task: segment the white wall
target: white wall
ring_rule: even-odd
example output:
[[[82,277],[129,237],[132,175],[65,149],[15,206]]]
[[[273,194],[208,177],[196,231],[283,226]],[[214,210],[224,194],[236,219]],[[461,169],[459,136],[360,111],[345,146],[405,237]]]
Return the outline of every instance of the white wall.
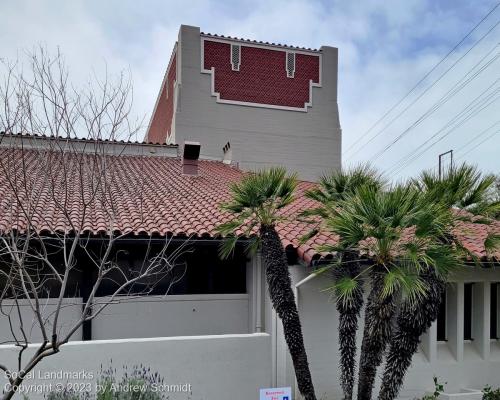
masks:
[[[436,324],[423,336],[420,351],[414,355],[412,366],[408,372],[400,398],[421,397],[425,391],[433,389],[433,375],[438,376],[443,383],[447,382],[446,388],[449,393],[464,388],[483,388],[486,384],[500,386],[500,340],[489,341],[489,283],[500,281],[500,269],[484,269],[470,268],[453,276],[449,298],[448,313],[449,317],[448,326],[449,341],[445,343],[436,343]],[[342,392],[339,383],[338,316],[333,299],[328,294],[320,291],[331,284],[325,273],[304,284],[299,290],[299,307],[305,342],[314,382],[318,396],[324,400],[340,398]],[[463,309],[463,282],[483,282],[476,285],[474,308],[473,315],[477,316],[482,312],[485,317],[481,323],[481,333],[475,328],[475,341],[468,343],[463,341],[463,312],[455,312]],[[278,343],[277,360],[286,360],[285,365],[286,376],[278,371],[277,385],[294,385],[291,361],[284,347],[281,351]],[[295,266],[290,268],[295,283],[307,276],[307,268],[303,266]],[[362,316],[358,333],[358,344],[362,340]],[[278,341],[283,343],[281,331],[279,322],[278,327]],[[380,376],[378,376],[377,387],[374,393],[378,393]],[[379,370],[379,375],[383,372],[383,365]]]
[[[315,180],[325,171],[341,168],[341,133],[337,102],[337,60],[338,52],[336,48],[326,46],[322,47],[322,87],[313,87],[312,97],[313,105],[307,112],[282,110],[239,105],[218,103],[211,93],[211,75],[201,72],[200,29],[183,25],[180,30],[177,61],[178,65],[178,74],[177,79],[179,84],[177,106],[175,117],[175,141],[181,146],[185,140],[197,140],[201,142],[201,157],[221,159],[223,155],[222,148],[229,141],[231,145],[233,159],[244,169],[255,169],[277,164],[285,166],[291,172],[298,172],[302,179]]]
[[[3,300],[0,309],[0,343],[12,342],[14,335],[23,342],[20,326],[19,314],[14,302],[10,300]],[[60,312],[58,327],[58,333],[60,336],[69,331],[81,317],[82,305],[82,298],[69,298],[63,300],[63,305]],[[28,342],[37,342],[41,341],[43,337],[37,320],[28,300],[19,300],[18,303],[23,325],[23,329],[26,335]],[[40,299],[40,312],[45,322],[48,321],[45,325],[47,334],[50,340],[52,333],[52,324],[57,299]],[[78,340],[82,338],[81,329],[78,329],[73,336],[73,340]]]
[[[72,342],[62,347],[60,353],[45,359],[34,373],[36,378],[39,373],[64,371],[69,372],[87,371],[98,377],[102,365],[105,369],[111,365],[120,373],[124,364],[130,367],[141,364],[160,374],[164,379],[164,384],[191,384],[193,393],[166,393],[170,400],[211,400],[258,399],[259,388],[269,387],[271,374],[270,337],[266,334],[247,334],[242,335],[202,336],[81,342]],[[2,364],[11,365],[15,364],[17,351],[10,346],[0,346],[0,358]],[[25,382],[25,385],[48,382],[40,379],[32,379]],[[29,394],[30,399],[41,399],[42,394]],[[1,388],[7,383],[3,374],[0,374]],[[88,382],[81,379],[72,381]]]
[[[151,296],[140,298],[131,298],[122,300],[118,303],[108,306],[103,313],[92,322],[92,339],[108,339],[203,335],[249,333],[249,303],[248,294],[218,294],[216,295],[185,295]],[[104,297],[97,301],[106,301]]]
[[[122,298],[117,302],[106,307],[103,312],[92,321],[92,339],[112,339],[199,335],[244,334],[255,330],[250,328],[249,294],[212,294],[210,295],[180,295],[137,297]],[[82,298],[68,298],[64,300],[59,319],[59,335],[61,336],[68,332],[81,317]],[[17,337],[21,338],[19,319],[12,302],[3,300],[0,317],[0,344],[13,340],[8,317],[4,314],[9,314]],[[24,328],[30,343],[42,341],[42,335],[37,321],[31,308],[26,300],[20,300],[20,307]],[[53,319],[56,299],[50,299],[42,302],[42,316],[49,321],[47,328],[49,339],[52,333],[50,321]],[[83,329],[79,328],[72,337],[72,340],[81,340]],[[98,304],[109,303],[108,298],[96,298]]]

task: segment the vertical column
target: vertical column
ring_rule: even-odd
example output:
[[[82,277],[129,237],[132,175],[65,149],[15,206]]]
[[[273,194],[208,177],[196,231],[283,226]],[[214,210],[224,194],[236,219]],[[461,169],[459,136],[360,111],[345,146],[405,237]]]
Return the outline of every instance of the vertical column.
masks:
[[[81,280],[80,284],[81,288],[82,306],[82,316],[84,311],[86,303],[88,302],[91,293],[92,287],[92,270],[89,265],[83,265],[82,268]],[[92,340],[92,320],[85,320],[82,325],[82,341],[88,341]],[[88,309],[90,315],[92,312],[92,308]]]
[[[452,353],[457,361],[459,362],[463,361],[464,349],[464,282],[456,282],[448,285],[448,307],[447,312],[448,344]]]
[[[474,345],[483,359],[489,358],[490,346],[490,282],[479,282],[474,284],[473,301],[472,332],[474,340]]]
[[[256,256],[257,255],[253,254],[250,259],[247,259],[246,266],[246,291],[248,295],[249,308],[248,323],[248,330],[250,334],[256,332],[255,328],[257,319],[256,318],[256,283]]]
[[[428,330],[428,331],[423,334],[421,338],[421,344],[422,350],[426,357],[429,362],[432,363],[436,361],[437,355],[437,321],[434,322]]]
[[[263,324],[262,319],[263,309],[262,311],[263,305],[263,295],[264,291],[262,290],[264,285],[262,271],[262,255],[260,251],[258,251],[255,256],[256,264],[255,263],[256,273],[256,290],[255,294],[256,300],[256,317],[255,332],[262,332]]]

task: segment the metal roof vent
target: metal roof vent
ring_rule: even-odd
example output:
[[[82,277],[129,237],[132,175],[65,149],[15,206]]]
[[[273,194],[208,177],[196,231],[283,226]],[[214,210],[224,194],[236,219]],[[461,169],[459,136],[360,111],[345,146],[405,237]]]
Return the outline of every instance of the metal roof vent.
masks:
[[[189,141],[185,141],[183,146],[182,169],[183,174],[196,176],[198,173],[198,166],[200,151],[201,146],[199,142]]]

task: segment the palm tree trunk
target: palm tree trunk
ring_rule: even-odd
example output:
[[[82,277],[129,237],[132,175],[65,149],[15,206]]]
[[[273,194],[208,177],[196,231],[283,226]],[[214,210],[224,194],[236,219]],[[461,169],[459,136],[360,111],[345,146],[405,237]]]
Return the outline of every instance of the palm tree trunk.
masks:
[[[345,302],[338,299],[336,303],[336,307],[339,314],[339,326],[338,330],[339,340],[340,362],[340,381],[344,396],[344,400],[352,400],[356,364],[356,353],[357,349],[356,342],[359,315],[363,305],[363,292],[362,283],[359,279],[358,286],[349,302]],[[333,276],[334,281],[338,281],[344,277],[357,278],[360,272],[359,257],[357,254],[347,252],[343,254],[342,260],[343,264],[334,269]]]
[[[272,304],[282,322],[285,339],[292,359],[299,390],[306,400],[316,400],[314,389],[304,344],[301,325],[289,272],[285,252],[278,234],[273,226],[266,226],[262,225],[260,229],[260,235],[262,243],[262,253],[266,266],[266,278],[269,290],[269,293]]]
[[[388,354],[381,389],[379,396],[379,400],[394,400],[398,394],[403,383],[404,377],[411,363],[412,358],[417,350],[421,335],[426,331],[437,318],[442,297],[442,294],[445,289],[445,283],[432,272],[429,272],[422,276],[422,280],[428,284],[428,292],[425,298],[416,305],[405,303],[402,307],[397,318],[397,325],[396,330],[391,339],[391,343]]]
[[[382,294],[384,283],[384,275],[381,269],[375,268],[371,274],[372,288],[369,295],[367,305],[365,312],[365,322],[361,352],[358,382],[358,400],[370,400],[372,395],[377,367],[381,364],[384,352],[391,335],[392,328],[391,324],[395,311],[394,297],[392,295],[384,296]]]

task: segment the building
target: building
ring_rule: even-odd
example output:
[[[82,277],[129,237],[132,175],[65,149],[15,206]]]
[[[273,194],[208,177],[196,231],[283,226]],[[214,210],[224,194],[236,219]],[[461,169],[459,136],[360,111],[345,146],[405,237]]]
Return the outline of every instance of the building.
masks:
[[[298,172],[302,179],[313,180],[326,171],[341,168],[341,133],[337,101],[337,48],[325,46],[318,50],[314,50],[272,43],[265,43],[202,33],[198,27],[184,26],[180,28],[178,40],[172,52],[165,77],[162,83],[146,136],[146,141],[157,143],[182,144],[185,140],[201,142],[204,158],[234,160],[244,170],[261,168],[272,165],[284,165],[288,170]]]
[[[229,218],[217,206],[229,198],[229,183],[240,180],[246,170],[265,165],[281,164],[302,173],[296,200],[284,212],[292,215],[315,204],[303,195],[323,169],[340,167],[340,135],[336,97],[336,49],[323,47],[320,52],[201,34],[197,28],[182,26],[144,143],[73,140],[64,143],[74,149],[64,162],[71,164],[76,154],[96,154],[94,145],[107,157],[107,167],[119,171],[108,190],[114,197],[113,231],[121,237],[117,246],[124,256],[116,263],[132,270],[135,266],[134,255],[143,253],[145,244],[172,238],[178,243],[189,242],[192,252],[186,255],[186,272],[164,297],[163,286],[141,298],[129,296],[108,307],[104,315],[81,328],[64,351],[43,363],[43,369],[95,369],[113,359],[114,366],[144,364],[174,382],[192,382],[193,394],[173,397],[228,400],[256,398],[260,387],[296,386],[280,322],[268,301],[261,254],[247,255],[239,247],[233,259],[222,262],[217,255],[220,239],[215,233],[215,227]],[[500,252],[488,254],[483,243],[490,232],[500,233],[500,222],[483,225],[461,222],[455,230],[463,245],[482,262],[480,266],[474,265],[452,276],[439,319],[423,337],[400,397],[414,398],[433,388],[432,376],[439,376],[449,392],[498,384],[500,361],[500,268]],[[342,394],[338,379],[338,314],[329,294],[322,290],[330,284],[329,276],[310,273],[333,256],[316,251],[318,245],[336,240],[322,233],[303,245],[298,240],[310,227],[293,219],[277,226],[286,251],[303,327],[305,343],[318,397],[327,400],[337,398]],[[217,69],[226,68],[229,74],[243,73],[250,53],[259,51],[280,63],[284,73],[298,78],[302,57],[317,57],[319,69],[318,86],[311,84],[305,104],[271,104],[230,97],[241,82],[235,77],[226,91],[217,87]],[[48,236],[68,231],[77,223],[62,214],[54,197],[45,194],[39,185],[45,173],[33,161],[33,152],[53,148],[54,138],[3,134],[0,138],[0,159],[19,169],[28,168],[28,179],[40,199],[36,206],[41,217],[29,228]],[[0,234],[29,229],[25,220],[13,211],[12,187],[4,175],[0,175]],[[98,245],[109,228],[106,207],[97,200],[83,220],[81,230]],[[79,275],[73,283],[75,296],[65,299],[64,318],[69,321],[81,315],[87,277]],[[78,195],[83,181],[69,175],[69,203],[77,218],[82,205]],[[27,304],[21,319],[30,322],[30,343],[41,340]],[[0,344],[1,363],[15,363],[15,347]],[[7,323],[0,322],[0,342],[6,342],[12,333]],[[221,55],[221,65],[204,56],[211,51]],[[48,295],[45,307],[49,316],[55,300]],[[110,295],[106,288],[97,295],[98,301]],[[133,188],[141,186],[140,207]],[[294,57],[295,68],[288,69],[290,57]],[[264,67],[259,56],[256,70]],[[1,308],[10,306],[4,299]]]

